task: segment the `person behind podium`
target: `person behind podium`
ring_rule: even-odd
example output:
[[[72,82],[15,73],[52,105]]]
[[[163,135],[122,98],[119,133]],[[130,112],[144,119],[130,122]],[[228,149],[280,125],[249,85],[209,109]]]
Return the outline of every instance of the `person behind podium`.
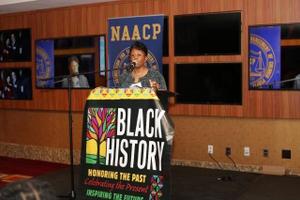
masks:
[[[295,77],[294,82],[293,88],[296,89],[300,89],[300,74],[299,74]]]
[[[166,83],[164,78],[160,73],[160,72],[147,67],[147,63],[146,65],[147,60],[148,50],[146,46],[146,45],[141,42],[136,41],[131,45],[130,50],[129,57],[132,64],[133,68],[132,70],[127,70],[122,73],[120,77],[120,87],[122,88],[139,87],[150,87],[156,90],[167,90],[167,88]]]
[[[68,59],[68,64],[69,72],[72,77],[71,78],[71,87],[74,88],[89,88],[89,84],[87,79],[85,75],[81,74],[79,74],[79,61],[77,57],[75,56],[73,56]],[[62,86],[63,88],[67,88],[68,86],[68,78],[64,78],[62,81]]]

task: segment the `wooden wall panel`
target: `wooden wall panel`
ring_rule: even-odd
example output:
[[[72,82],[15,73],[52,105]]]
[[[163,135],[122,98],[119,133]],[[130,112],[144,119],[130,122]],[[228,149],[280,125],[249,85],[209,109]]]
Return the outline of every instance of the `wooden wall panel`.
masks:
[[[0,134],[0,140],[1,142],[18,144],[25,145],[42,146],[46,147],[61,148],[68,148],[69,146],[68,112],[60,112],[52,111],[48,112],[32,111],[0,110],[1,113],[0,118],[1,129]],[[74,149],[79,149],[81,148],[82,114],[81,112],[74,112],[72,116],[73,116],[73,133]]]
[[[237,165],[254,165],[261,166],[266,165],[281,166],[287,169],[292,168],[298,168],[299,171],[300,145],[295,141],[299,141],[299,135],[294,131],[300,129],[299,120],[284,120],[254,119],[229,118],[223,117],[221,118],[193,117],[176,116],[172,118],[176,126],[176,133],[173,150],[173,159],[197,161],[206,161],[214,163],[214,161],[207,155],[207,146],[209,144],[214,146],[214,152],[213,156],[218,162],[225,163],[232,163],[225,155],[225,147],[231,147],[233,160],[239,164]],[[282,159],[281,156],[281,149],[290,149],[292,152],[292,160]],[[245,146],[250,147],[250,157],[245,157],[243,154],[243,149]],[[269,157],[263,157],[263,149],[269,149]]]
[[[190,14],[199,13],[220,12],[237,11],[241,11],[243,8],[243,1],[239,0],[220,0],[216,1],[204,0],[198,1],[200,0],[190,0],[186,1],[178,0],[174,0],[173,3],[173,14],[175,15]]]
[[[180,115],[205,116],[228,116],[243,117],[243,110],[242,106],[238,106],[214,105],[200,105],[182,104],[177,104],[170,106],[170,112],[175,115]]]
[[[32,61],[20,63],[0,63],[0,67],[31,67],[33,74],[33,101],[16,101],[4,100],[0,101],[0,108],[51,110],[67,110],[67,104],[65,100],[67,97],[66,91],[62,90],[44,90],[35,88],[35,40],[39,39],[89,35],[107,34],[107,22],[108,18],[131,16],[159,14],[163,14],[169,16],[169,56],[164,59],[164,63],[169,65],[169,85],[171,91],[176,91],[174,80],[175,72],[175,63],[237,62],[242,62],[243,66],[243,106],[192,105],[171,105],[171,114],[177,114],[207,116],[226,116],[280,118],[300,118],[300,110],[294,108],[300,107],[300,93],[288,91],[252,91],[248,90],[248,25],[300,22],[300,14],[296,8],[300,7],[300,2],[297,0],[289,0],[285,1],[277,0],[267,0],[263,1],[257,0],[218,0],[214,1],[206,0],[127,0],[123,1],[51,9],[20,13],[1,15],[0,20],[0,29],[32,28]],[[242,14],[242,48],[241,55],[231,56],[200,56],[174,57],[174,15],[217,12],[230,12],[239,10]],[[74,90],[73,93],[74,100],[73,109],[78,111],[82,110],[86,98],[90,90]],[[174,103],[173,99],[170,103]]]
[[[247,11],[249,25],[264,24],[292,23],[297,22],[299,23],[300,19],[300,14],[297,10],[300,6],[300,1],[298,0],[289,0],[285,1],[279,0],[262,0],[264,1],[257,0],[251,1],[253,0],[247,0],[245,6],[245,11]]]
[[[21,63],[0,63],[0,67],[31,67],[33,74],[33,100],[28,101],[0,100],[0,141],[6,143],[16,143],[22,145],[47,146],[57,148],[68,148],[68,133],[67,110],[68,106],[67,95],[67,90],[49,90],[35,88],[35,67],[34,58],[35,40],[39,39],[75,36],[107,34],[107,18],[143,15],[162,14],[169,15],[169,56],[164,58],[164,63],[169,65],[169,85],[171,91],[176,91],[174,80],[176,71],[174,67],[175,63],[220,62],[243,62],[243,105],[196,105],[170,104],[170,112],[175,123],[175,136],[173,158],[176,159],[196,161],[213,162],[206,153],[208,144],[214,145],[216,159],[224,163],[231,163],[224,155],[225,146],[232,146],[233,158],[239,164],[246,164],[283,166],[287,169],[299,169],[300,151],[298,143],[300,139],[298,132],[300,115],[300,91],[258,91],[248,90],[248,25],[255,25],[279,23],[300,23],[300,0],[294,0],[193,0],[122,0],[122,1],[99,4],[95,4],[12,14],[0,15],[0,30],[22,28],[32,28],[32,61]],[[239,10],[242,14],[242,48],[241,55],[233,56],[200,56],[174,57],[174,15],[219,12],[230,12]],[[90,90],[73,90],[72,95],[73,110],[82,111]],[[80,144],[82,124],[82,112],[77,112],[73,115],[75,149],[80,149]],[[292,160],[285,160],[280,158],[282,148],[292,149]],[[243,146],[251,146],[251,156],[245,158],[242,154]],[[262,157],[262,148],[268,148],[270,152],[270,158]]]

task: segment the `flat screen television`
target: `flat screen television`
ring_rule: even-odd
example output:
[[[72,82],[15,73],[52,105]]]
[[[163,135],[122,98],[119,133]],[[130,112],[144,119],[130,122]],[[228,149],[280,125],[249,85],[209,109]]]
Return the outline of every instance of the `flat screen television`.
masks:
[[[79,81],[81,81],[80,86],[80,88],[86,88],[95,87],[95,74],[93,73],[95,70],[95,55],[93,54],[74,54],[70,56],[55,56],[55,60],[54,64],[55,68],[54,77],[59,77],[54,80],[54,87],[57,88],[68,88],[68,82],[67,77],[63,77],[69,74],[69,70],[67,66],[69,65],[69,60],[75,58],[73,59],[78,59],[79,63],[78,61],[79,66],[78,73],[82,75],[78,75]],[[76,87],[73,83],[71,87]],[[74,78],[75,77],[71,77],[71,82]],[[85,80],[80,80],[82,79],[87,79]]]
[[[300,81],[300,80],[296,80],[296,78],[299,78],[300,70],[300,65],[299,67],[300,59],[300,46],[285,46],[281,48],[281,66],[282,64],[281,73],[281,80],[283,81],[280,88],[283,89],[300,89],[300,88],[296,87],[296,82]]]
[[[20,99],[32,99],[32,88],[31,69],[29,68],[0,68],[0,100],[13,99],[19,100]]]
[[[210,63],[208,64],[177,64],[175,70],[176,68],[176,77],[175,81],[176,91],[178,94],[176,97],[176,103],[191,104],[219,104],[238,105],[242,105],[242,63]]]
[[[178,56],[205,55],[236,55],[240,54],[241,50],[241,13],[236,12],[234,13],[219,13],[203,14],[183,15],[179,15],[174,17],[174,30],[175,36],[174,40],[175,44],[175,55]]]
[[[31,30],[29,29],[16,29],[14,30],[4,30],[0,31],[0,62],[12,62],[27,61],[31,61]]]
[[[299,43],[300,35],[300,23],[294,23],[290,24],[284,24],[249,26],[249,76],[249,90],[300,90],[300,69],[299,65],[300,61],[300,47]],[[258,80],[262,80],[258,86],[252,83]],[[255,78],[255,76],[251,77],[252,73],[250,72],[259,72]],[[270,71],[274,73],[270,73],[269,77],[265,75]],[[260,30],[260,32],[250,32],[253,30]],[[261,43],[255,42],[251,45],[251,41],[258,41]],[[271,56],[273,52],[279,52],[276,54],[274,53],[273,57]],[[263,52],[262,54],[258,54],[259,51]],[[271,38],[276,38],[272,42]],[[253,40],[253,38],[258,39],[260,40]],[[254,81],[250,81],[252,77]],[[274,29],[274,32],[269,30]],[[269,49],[273,51],[268,51]]]
[[[36,41],[36,84],[37,88],[53,88],[55,89],[60,88],[65,89],[69,87],[79,89],[95,88],[97,80],[101,77],[105,79],[106,74],[105,71],[105,36],[85,36],[83,37],[76,37],[40,40]]]

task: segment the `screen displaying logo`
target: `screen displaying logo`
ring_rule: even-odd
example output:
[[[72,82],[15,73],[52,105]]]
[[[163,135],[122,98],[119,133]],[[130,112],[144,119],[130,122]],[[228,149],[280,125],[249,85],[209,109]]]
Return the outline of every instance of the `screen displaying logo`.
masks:
[[[276,88],[280,87],[281,72],[280,65],[280,27],[255,27],[250,29],[250,40],[249,57],[250,77],[249,82],[251,87],[256,88]]]

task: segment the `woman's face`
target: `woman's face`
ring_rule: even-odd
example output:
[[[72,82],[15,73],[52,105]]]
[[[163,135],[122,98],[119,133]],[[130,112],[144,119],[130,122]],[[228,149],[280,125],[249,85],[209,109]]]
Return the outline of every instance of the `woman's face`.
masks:
[[[135,63],[135,67],[137,68],[145,66],[145,65],[147,58],[145,54],[142,50],[134,49],[132,49],[130,54],[130,58],[131,62],[134,62]]]
[[[11,75],[13,81],[16,81],[17,79],[15,72],[12,72]]]
[[[8,84],[9,82],[10,84],[11,79],[10,76],[7,76],[6,80]]]
[[[71,62],[69,68],[70,69],[70,73],[73,74],[78,73],[79,72],[78,67],[79,69],[79,64],[74,60],[72,61]]]

